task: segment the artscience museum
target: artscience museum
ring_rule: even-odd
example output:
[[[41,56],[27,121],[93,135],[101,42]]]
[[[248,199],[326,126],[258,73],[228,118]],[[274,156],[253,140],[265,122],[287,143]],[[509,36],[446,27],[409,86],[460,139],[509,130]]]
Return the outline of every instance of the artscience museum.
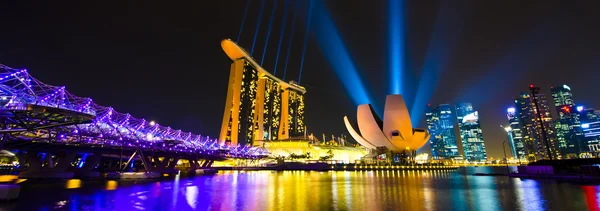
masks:
[[[393,157],[401,156],[405,157],[415,157],[415,151],[423,146],[428,140],[430,136],[429,132],[425,129],[413,128],[410,118],[410,115],[402,95],[387,95],[384,111],[383,120],[374,112],[373,107],[369,104],[358,105],[356,122],[358,126],[357,131],[346,115],[344,121],[347,129],[350,134],[358,143],[372,151],[368,156],[375,157],[385,154],[387,155],[392,154]]]

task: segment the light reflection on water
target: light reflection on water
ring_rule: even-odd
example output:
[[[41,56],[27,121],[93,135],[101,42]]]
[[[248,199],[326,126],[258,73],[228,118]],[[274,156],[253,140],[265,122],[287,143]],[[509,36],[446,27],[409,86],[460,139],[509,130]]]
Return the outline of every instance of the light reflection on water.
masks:
[[[362,171],[318,172],[291,171],[279,172],[262,171],[258,172],[222,172],[215,176],[204,176],[192,178],[178,178],[168,181],[150,182],[84,181],[71,180],[61,184],[22,184],[21,197],[17,202],[0,204],[0,209],[11,210],[211,210],[492,210],[597,210],[600,199],[600,188],[596,186],[581,185],[548,181],[524,180],[500,177],[465,176],[455,171]]]

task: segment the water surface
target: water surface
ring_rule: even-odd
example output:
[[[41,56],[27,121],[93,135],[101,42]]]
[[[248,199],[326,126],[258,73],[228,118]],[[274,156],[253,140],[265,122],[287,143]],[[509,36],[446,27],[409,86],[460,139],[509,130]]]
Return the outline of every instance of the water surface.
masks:
[[[260,171],[242,172],[236,171],[222,172],[217,175],[152,182],[83,181],[77,180],[47,184],[22,184],[21,199],[15,202],[0,204],[2,210],[184,210],[374,210],[544,210],[596,210],[600,203],[600,186],[557,182],[553,181],[524,180],[504,177],[470,176],[460,172],[486,171],[482,168],[458,171],[374,171],[320,172],[290,171],[282,172]]]

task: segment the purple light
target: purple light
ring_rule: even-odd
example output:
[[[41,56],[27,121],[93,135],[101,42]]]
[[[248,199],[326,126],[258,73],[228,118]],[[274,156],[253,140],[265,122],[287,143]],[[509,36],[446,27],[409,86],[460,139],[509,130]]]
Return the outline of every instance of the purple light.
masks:
[[[221,149],[235,151],[234,154],[244,155],[243,150],[233,146],[218,146],[218,142],[207,137],[162,126],[154,122],[149,123],[142,119],[136,119],[128,114],[114,113],[112,107],[103,107],[93,104],[92,98],[82,98],[72,95],[66,91],[66,86],[59,87],[44,84],[36,79],[31,84],[33,78],[28,74],[26,69],[17,70],[0,65],[0,71],[4,70],[0,75],[0,84],[5,85],[14,96],[7,96],[7,99],[14,99],[17,104],[36,104],[70,110],[93,115],[98,114],[92,123],[77,128],[70,128],[70,133],[58,134],[58,139],[70,138],[77,134],[85,134],[84,138],[80,144],[99,145],[103,147],[125,146],[157,149],[162,151],[200,153],[223,154],[215,151]],[[154,141],[161,141],[166,139],[173,139],[181,143],[167,149],[165,144],[154,145]],[[140,138],[145,141],[140,143]],[[72,139],[79,142],[79,139]]]
[[[582,106],[577,106],[576,108],[578,112],[582,112],[584,109],[584,107]]]

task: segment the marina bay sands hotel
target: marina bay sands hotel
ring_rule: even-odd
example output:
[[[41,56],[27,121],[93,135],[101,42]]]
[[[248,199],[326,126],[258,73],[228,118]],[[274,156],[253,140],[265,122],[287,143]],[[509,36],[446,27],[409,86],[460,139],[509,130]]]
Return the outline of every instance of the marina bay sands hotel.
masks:
[[[286,82],[271,74],[257,63],[246,51],[231,40],[227,39],[221,42],[222,49],[232,61],[227,91],[225,106],[219,139],[221,143],[236,145],[244,145],[248,144],[259,145],[262,140],[284,140],[294,137],[305,136],[306,128],[304,124],[304,95],[307,89],[292,82]]]

